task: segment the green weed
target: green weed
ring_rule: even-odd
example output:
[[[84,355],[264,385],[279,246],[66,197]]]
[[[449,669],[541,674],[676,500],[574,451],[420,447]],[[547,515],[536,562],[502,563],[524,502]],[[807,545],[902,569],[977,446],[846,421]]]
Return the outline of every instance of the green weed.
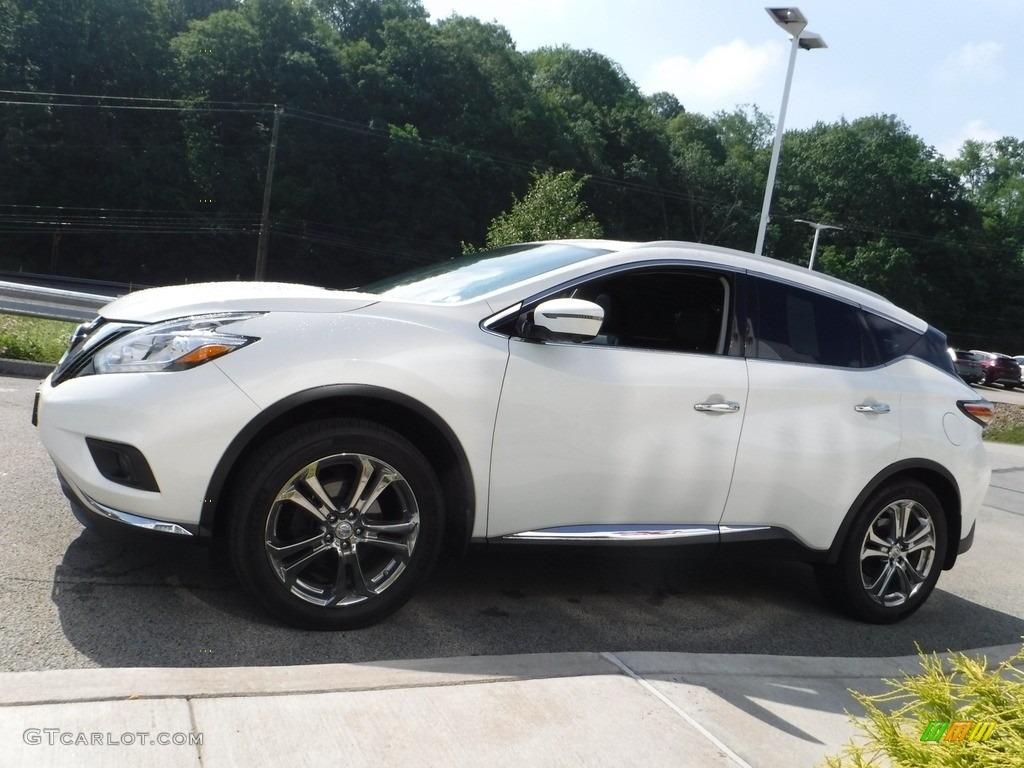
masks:
[[[76,323],[0,314],[0,357],[56,364],[66,348]]]

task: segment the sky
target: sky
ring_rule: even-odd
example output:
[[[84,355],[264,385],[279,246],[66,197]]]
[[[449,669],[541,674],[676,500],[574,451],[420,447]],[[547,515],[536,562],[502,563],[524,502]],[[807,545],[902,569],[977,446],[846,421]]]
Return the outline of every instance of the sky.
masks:
[[[796,5],[808,20],[807,31],[821,35],[828,48],[798,52],[785,123],[786,130],[876,114],[896,114],[914,133],[947,157],[955,157],[966,138],[989,142],[1007,135],[1024,138],[1024,0],[800,0]],[[433,21],[457,14],[500,24],[508,30],[520,52],[561,45],[596,51],[617,62],[643,93],[672,92],[688,111],[708,114],[752,103],[776,120],[780,110],[791,39],[767,14],[762,0],[422,0]]]

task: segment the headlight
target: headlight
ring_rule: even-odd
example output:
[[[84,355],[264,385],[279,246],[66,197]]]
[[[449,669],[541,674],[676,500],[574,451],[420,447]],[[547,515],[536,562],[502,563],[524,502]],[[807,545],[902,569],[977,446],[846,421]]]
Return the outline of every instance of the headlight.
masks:
[[[215,359],[255,342],[257,338],[227,333],[219,330],[224,326],[254,317],[261,313],[233,313],[192,317],[143,327],[119,337],[96,352],[92,362],[95,373],[159,372],[185,370]]]

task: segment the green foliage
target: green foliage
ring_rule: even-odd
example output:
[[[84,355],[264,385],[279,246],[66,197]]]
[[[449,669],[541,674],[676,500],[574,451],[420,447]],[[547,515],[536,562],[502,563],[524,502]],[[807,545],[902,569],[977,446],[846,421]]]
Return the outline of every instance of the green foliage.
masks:
[[[0,267],[90,277],[154,284],[248,276],[253,270],[275,104],[283,108],[270,206],[269,278],[349,286],[423,262],[450,258],[463,242],[483,243],[491,223],[531,182],[530,168],[548,168],[591,179],[574,193],[610,239],[698,241],[749,250],[755,241],[775,120],[751,104],[708,116],[689,112],[672,94],[643,95],[614,60],[564,45],[521,54],[503,26],[459,15],[432,21],[420,0],[0,0],[0,89],[32,93],[0,111],[0,178],[12,181],[0,187]],[[839,224],[821,237],[819,268],[886,294],[941,328],[960,346],[1018,351],[1024,321],[1024,142],[1010,136],[991,143],[968,142],[954,161],[941,158],[894,115],[878,115],[786,133],[765,252],[787,261],[806,265],[812,232],[796,218]]]
[[[983,439],[991,441],[1018,444],[1024,444],[1024,407],[999,402],[995,404],[995,415],[993,419],[986,427],[983,432]]]
[[[575,179],[571,172],[556,173],[548,171],[541,174],[535,172],[532,186],[522,199],[517,199],[510,210],[497,216],[488,229],[486,244],[488,248],[515,243],[568,238],[600,238],[604,232],[593,214],[578,197],[587,178]]]
[[[671,162],[672,180],[685,195],[681,204],[673,207],[668,214],[673,236],[679,239],[723,245],[748,250],[752,247],[758,226],[759,208],[767,170],[768,144],[765,140],[771,127],[766,117],[754,107],[716,113],[713,118],[691,113],[678,114],[668,121],[666,128]]]
[[[66,348],[76,324],[67,322],[0,314],[0,357],[56,364]]]
[[[826,758],[828,768],[865,768],[869,766],[890,766],[894,768],[1020,768],[1024,764],[1024,654],[1023,650],[990,671],[985,658],[973,659],[961,653],[952,654],[947,668],[937,655],[921,654],[921,673],[907,674],[900,680],[884,680],[890,690],[875,697],[854,692],[853,696],[866,712],[865,718],[852,718],[864,737],[861,743],[850,743],[842,755]],[[996,724],[988,741],[932,742],[920,738],[932,721],[973,721]]]

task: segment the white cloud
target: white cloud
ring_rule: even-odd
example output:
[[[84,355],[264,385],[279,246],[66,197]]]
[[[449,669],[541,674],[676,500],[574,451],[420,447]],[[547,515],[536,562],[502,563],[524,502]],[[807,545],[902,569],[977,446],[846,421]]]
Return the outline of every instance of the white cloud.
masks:
[[[953,158],[958,155],[965,141],[972,140],[983,142],[992,142],[1005,135],[998,131],[987,127],[982,119],[974,119],[965,124],[957,137],[940,143],[936,148],[939,153],[948,158]]]
[[[693,111],[726,108],[754,93],[761,84],[765,74],[784,58],[784,45],[774,42],[766,42],[756,46],[738,39],[724,45],[714,47],[697,60],[682,56],[673,56],[654,64],[642,84],[642,90],[648,94],[666,90],[676,95],[687,109]]]
[[[1004,72],[998,60],[1003,50],[1003,45],[996,42],[968,42],[959,51],[944,60],[938,70],[938,81],[948,84],[970,82],[980,79],[990,82],[998,80],[1003,76]]]

